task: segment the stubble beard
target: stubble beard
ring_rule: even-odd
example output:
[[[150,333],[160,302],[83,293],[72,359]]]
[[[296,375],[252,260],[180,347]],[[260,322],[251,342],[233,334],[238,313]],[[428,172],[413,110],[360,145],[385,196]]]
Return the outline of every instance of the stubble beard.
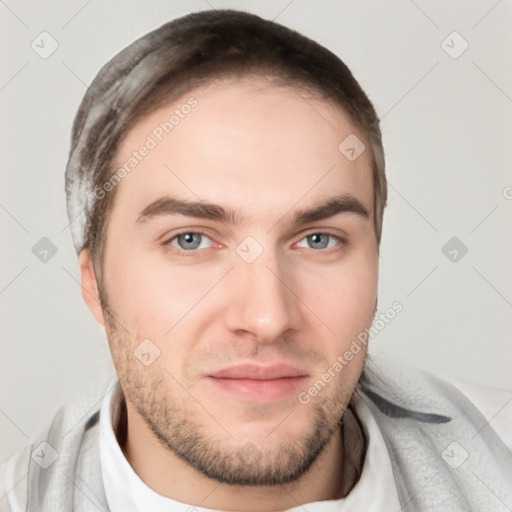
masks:
[[[222,427],[222,418],[216,418],[207,411],[208,405],[191,396],[169,372],[156,363],[146,367],[135,358],[133,352],[136,340],[117,325],[106,304],[104,306],[107,334],[113,358],[125,398],[131,403],[150,430],[164,447],[201,474],[220,483],[238,486],[275,486],[293,482],[305,475],[336,435],[340,435],[343,416],[353,391],[353,386],[344,382],[343,378],[338,379],[335,391],[307,405],[311,410],[308,431],[294,438],[285,435],[276,443],[276,437],[265,442],[236,438]],[[182,396],[173,396],[168,380],[175,382],[174,390],[183,390]],[[276,429],[274,434],[278,433],[280,420],[276,420]],[[293,421],[293,411],[285,421]],[[296,407],[306,407],[298,403]]]

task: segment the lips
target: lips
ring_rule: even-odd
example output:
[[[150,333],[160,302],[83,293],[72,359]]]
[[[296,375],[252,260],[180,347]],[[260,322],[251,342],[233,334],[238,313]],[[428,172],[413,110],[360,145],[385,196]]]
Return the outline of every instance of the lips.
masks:
[[[265,366],[250,364],[241,364],[223,369],[215,372],[209,376],[216,378],[235,379],[271,380],[275,379],[295,377],[303,377],[308,375],[307,372],[286,363],[280,363],[269,366]]]
[[[252,364],[240,364],[219,370],[207,376],[207,380],[213,384],[216,388],[245,400],[254,401],[275,401],[284,399],[297,390],[308,377],[308,373],[304,370],[286,363],[279,363],[268,366],[264,366]]]

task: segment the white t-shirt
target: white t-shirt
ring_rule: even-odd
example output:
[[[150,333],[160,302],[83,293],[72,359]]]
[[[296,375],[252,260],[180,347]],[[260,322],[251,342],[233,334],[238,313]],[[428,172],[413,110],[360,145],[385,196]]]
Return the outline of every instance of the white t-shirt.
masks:
[[[121,390],[118,382],[111,392],[105,397],[100,414],[100,453],[103,478],[107,500],[112,512],[210,512],[215,509],[208,509],[176,501],[158,494],[142,481],[130,466],[117,442],[114,432],[112,414],[120,400]],[[379,429],[368,407],[356,393],[353,400],[354,411],[362,424],[367,441],[367,448],[362,473],[359,480],[346,498],[308,503],[288,510],[287,512],[351,512],[355,511],[376,512],[399,512],[401,508],[390,461],[386,446]]]

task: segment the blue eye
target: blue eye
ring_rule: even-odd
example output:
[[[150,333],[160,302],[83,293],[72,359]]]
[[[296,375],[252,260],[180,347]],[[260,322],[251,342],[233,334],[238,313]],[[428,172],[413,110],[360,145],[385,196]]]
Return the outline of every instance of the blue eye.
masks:
[[[205,239],[210,240],[204,233],[198,232],[186,232],[176,235],[166,243],[187,252],[206,248],[203,243]]]
[[[341,240],[338,236],[328,233],[318,232],[320,233],[314,233],[306,236],[303,240],[305,240],[308,245],[307,248],[320,249],[325,249],[335,247]],[[335,243],[329,243],[334,239]],[[299,246],[304,247],[300,245],[301,241],[299,244]]]
[[[200,256],[205,254],[200,251],[212,247],[214,243],[209,236],[199,231],[185,231],[175,235],[163,244],[166,246],[171,247],[173,252],[179,256]],[[311,249],[316,249],[320,252],[327,249],[341,250],[345,244],[343,239],[336,235],[326,232],[316,232],[303,237],[296,246]]]

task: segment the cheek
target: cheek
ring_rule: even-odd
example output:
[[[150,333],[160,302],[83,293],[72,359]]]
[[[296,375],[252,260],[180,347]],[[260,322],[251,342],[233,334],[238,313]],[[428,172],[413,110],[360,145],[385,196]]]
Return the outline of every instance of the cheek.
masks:
[[[338,351],[343,350],[361,332],[370,325],[373,317],[377,292],[378,271],[376,259],[370,258],[356,262],[347,260],[335,268],[323,268],[319,272],[306,274],[302,279],[302,285],[304,301],[328,328],[336,341],[332,348]]]
[[[110,265],[108,280],[108,291],[110,304],[126,323],[128,328],[140,336],[156,339],[168,339],[184,326],[180,323],[190,314],[201,299],[213,285],[216,279],[213,272],[203,272],[191,266],[185,267],[166,264],[157,258],[153,259],[147,255],[129,257],[116,259],[116,265]]]

